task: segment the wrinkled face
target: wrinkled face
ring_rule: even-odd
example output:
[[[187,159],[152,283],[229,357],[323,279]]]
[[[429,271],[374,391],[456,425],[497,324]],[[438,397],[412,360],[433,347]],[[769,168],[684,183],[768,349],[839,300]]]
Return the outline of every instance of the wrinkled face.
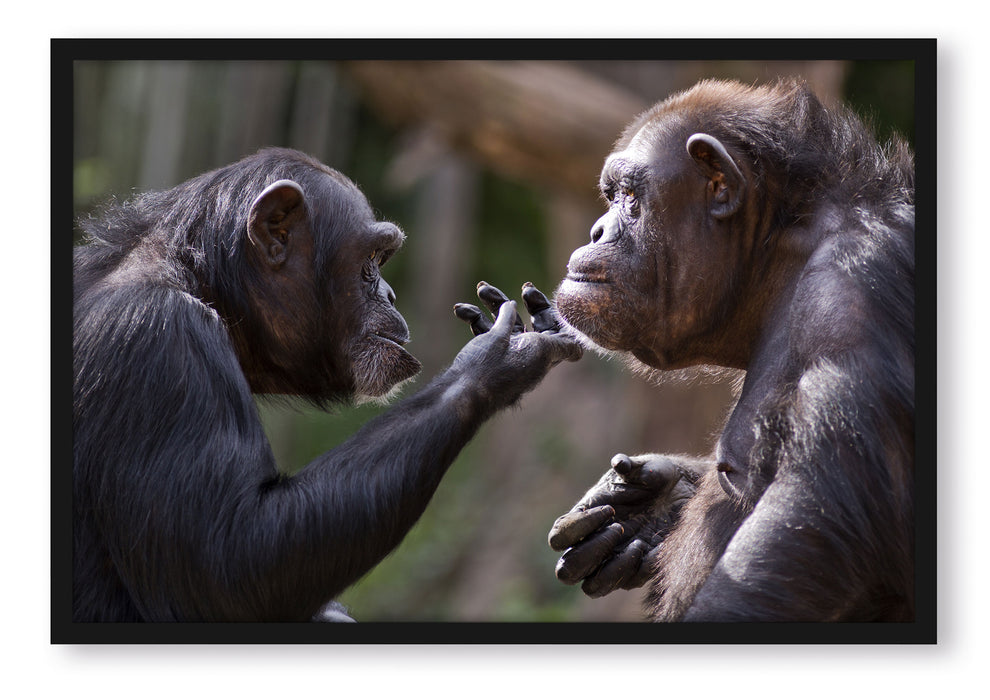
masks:
[[[629,353],[652,368],[674,369],[702,363],[717,363],[712,337],[723,317],[734,282],[735,266],[727,222],[711,215],[712,186],[685,149],[685,136],[649,122],[607,158],[600,177],[600,189],[609,209],[591,228],[591,242],[572,253],[566,277],[556,292],[555,302],[564,320],[602,349]]]
[[[410,339],[408,326],[395,306],[396,298],[392,289],[382,276],[381,269],[400,248],[405,238],[401,230],[393,223],[377,221],[365,198],[354,188],[350,195],[348,224],[330,240],[323,243],[332,246],[327,262],[331,271],[328,279],[330,311],[329,325],[333,328],[332,337],[349,366],[353,381],[353,392],[361,399],[383,397],[399,384],[418,373],[422,365],[403,347]]]
[[[421,364],[402,347],[410,340],[407,324],[395,306],[395,295],[381,275],[381,268],[403,244],[404,234],[392,223],[377,221],[364,195],[345,178],[316,171],[307,174],[302,183],[282,180],[268,187],[254,202],[250,223],[251,259],[259,273],[251,298],[263,331],[258,339],[240,343],[241,363],[255,392],[296,394],[321,403],[353,397],[360,399],[383,397],[397,385],[419,372]]]

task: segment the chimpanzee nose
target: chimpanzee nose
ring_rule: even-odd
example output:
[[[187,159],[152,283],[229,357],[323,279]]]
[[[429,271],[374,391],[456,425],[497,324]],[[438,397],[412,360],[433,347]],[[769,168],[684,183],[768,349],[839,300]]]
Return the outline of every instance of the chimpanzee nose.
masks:
[[[384,279],[381,279],[379,285],[379,292],[388,302],[392,306],[394,306],[396,301],[396,296],[393,290]]]
[[[604,215],[596,221],[591,230],[591,239],[592,243],[607,243],[615,240],[619,237],[620,229],[617,217],[610,212]]]
[[[604,234],[604,226],[599,219],[593,227],[591,231],[591,243],[597,243],[601,239]]]

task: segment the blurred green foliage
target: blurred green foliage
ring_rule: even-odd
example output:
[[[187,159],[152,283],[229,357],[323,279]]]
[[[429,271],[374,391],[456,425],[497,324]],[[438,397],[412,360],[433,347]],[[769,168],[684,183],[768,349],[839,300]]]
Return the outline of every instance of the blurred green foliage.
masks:
[[[895,132],[913,145],[915,138],[915,120],[914,61],[861,61],[852,63],[844,85],[845,101],[862,116],[874,124],[879,140],[886,141]]]

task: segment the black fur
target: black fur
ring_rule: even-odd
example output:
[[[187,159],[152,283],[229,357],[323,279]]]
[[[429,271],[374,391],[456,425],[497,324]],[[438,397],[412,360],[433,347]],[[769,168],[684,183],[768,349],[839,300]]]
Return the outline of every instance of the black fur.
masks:
[[[342,618],[323,606],[392,550],[422,513],[448,466],[484,420],[531,388],[558,359],[545,349],[563,343],[541,336],[531,338],[524,357],[503,332],[474,339],[464,350],[465,355],[423,389],[290,478],[280,476],[256,411],[252,391],[284,390],[324,406],[347,398],[356,390],[347,350],[361,339],[363,316],[383,315],[404,328],[373,262],[374,235],[393,226],[374,221],[366,200],[346,178],[295,151],[271,149],[163,192],[147,193],[86,223],[88,242],[76,249],[74,272],[74,385],[73,600],[75,621],[298,621]],[[263,291],[274,288],[263,267],[251,261],[246,229],[252,202],[270,183],[291,178],[306,192],[308,217],[289,246],[313,233],[315,267],[315,284],[309,289],[293,278],[287,301],[275,301]],[[365,288],[386,311],[360,307],[358,296],[340,290]],[[410,356],[400,364],[395,384],[417,368]],[[399,356],[398,345],[377,341],[384,352]]]

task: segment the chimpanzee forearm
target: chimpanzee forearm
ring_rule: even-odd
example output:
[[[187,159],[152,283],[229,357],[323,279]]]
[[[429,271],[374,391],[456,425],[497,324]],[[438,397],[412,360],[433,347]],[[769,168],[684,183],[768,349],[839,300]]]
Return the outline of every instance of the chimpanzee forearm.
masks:
[[[313,461],[296,476],[281,482],[267,494],[267,507],[277,510],[307,504],[283,524],[274,557],[290,560],[296,557],[309,558],[321,571],[322,586],[312,602],[318,604],[339,593],[373,567],[397,545],[422,514],[451,463],[496,408],[452,371],[435,378],[427,387],[369,423],[339,447]],[[293,580],[296,564],[273,568]]]
[[[229,531],[250,533],[246,538],[231,537],[232,549],[243,548],[242,553],[231,552],[215,565],[222,567],[228,562],[250,562],[246,571],[231,572],[230,579],[247,578],[241,589],[247,599],[234,609],[249,619],[306,619],[328,600],[361,577],[396,546],[422,514],[449,466],[485,421],[535,385],[552,364],[581,356],[574,341],[546,334],[522,333],[510,335],[514,304],[508,304],[491,331],[469,342],[449,368],[419,392],[370,422],[345,443],[313,461],[295,477],[278,480],[265,489],[257,503],[260,513],[247,519],[271,528],[267,536],[236,524]],[[301,570],[312,572],[309,576],[299,577]],[[256,562],[265,562],[270,565],[260,569]],[[269,550],[258,550],[261,541]]]

